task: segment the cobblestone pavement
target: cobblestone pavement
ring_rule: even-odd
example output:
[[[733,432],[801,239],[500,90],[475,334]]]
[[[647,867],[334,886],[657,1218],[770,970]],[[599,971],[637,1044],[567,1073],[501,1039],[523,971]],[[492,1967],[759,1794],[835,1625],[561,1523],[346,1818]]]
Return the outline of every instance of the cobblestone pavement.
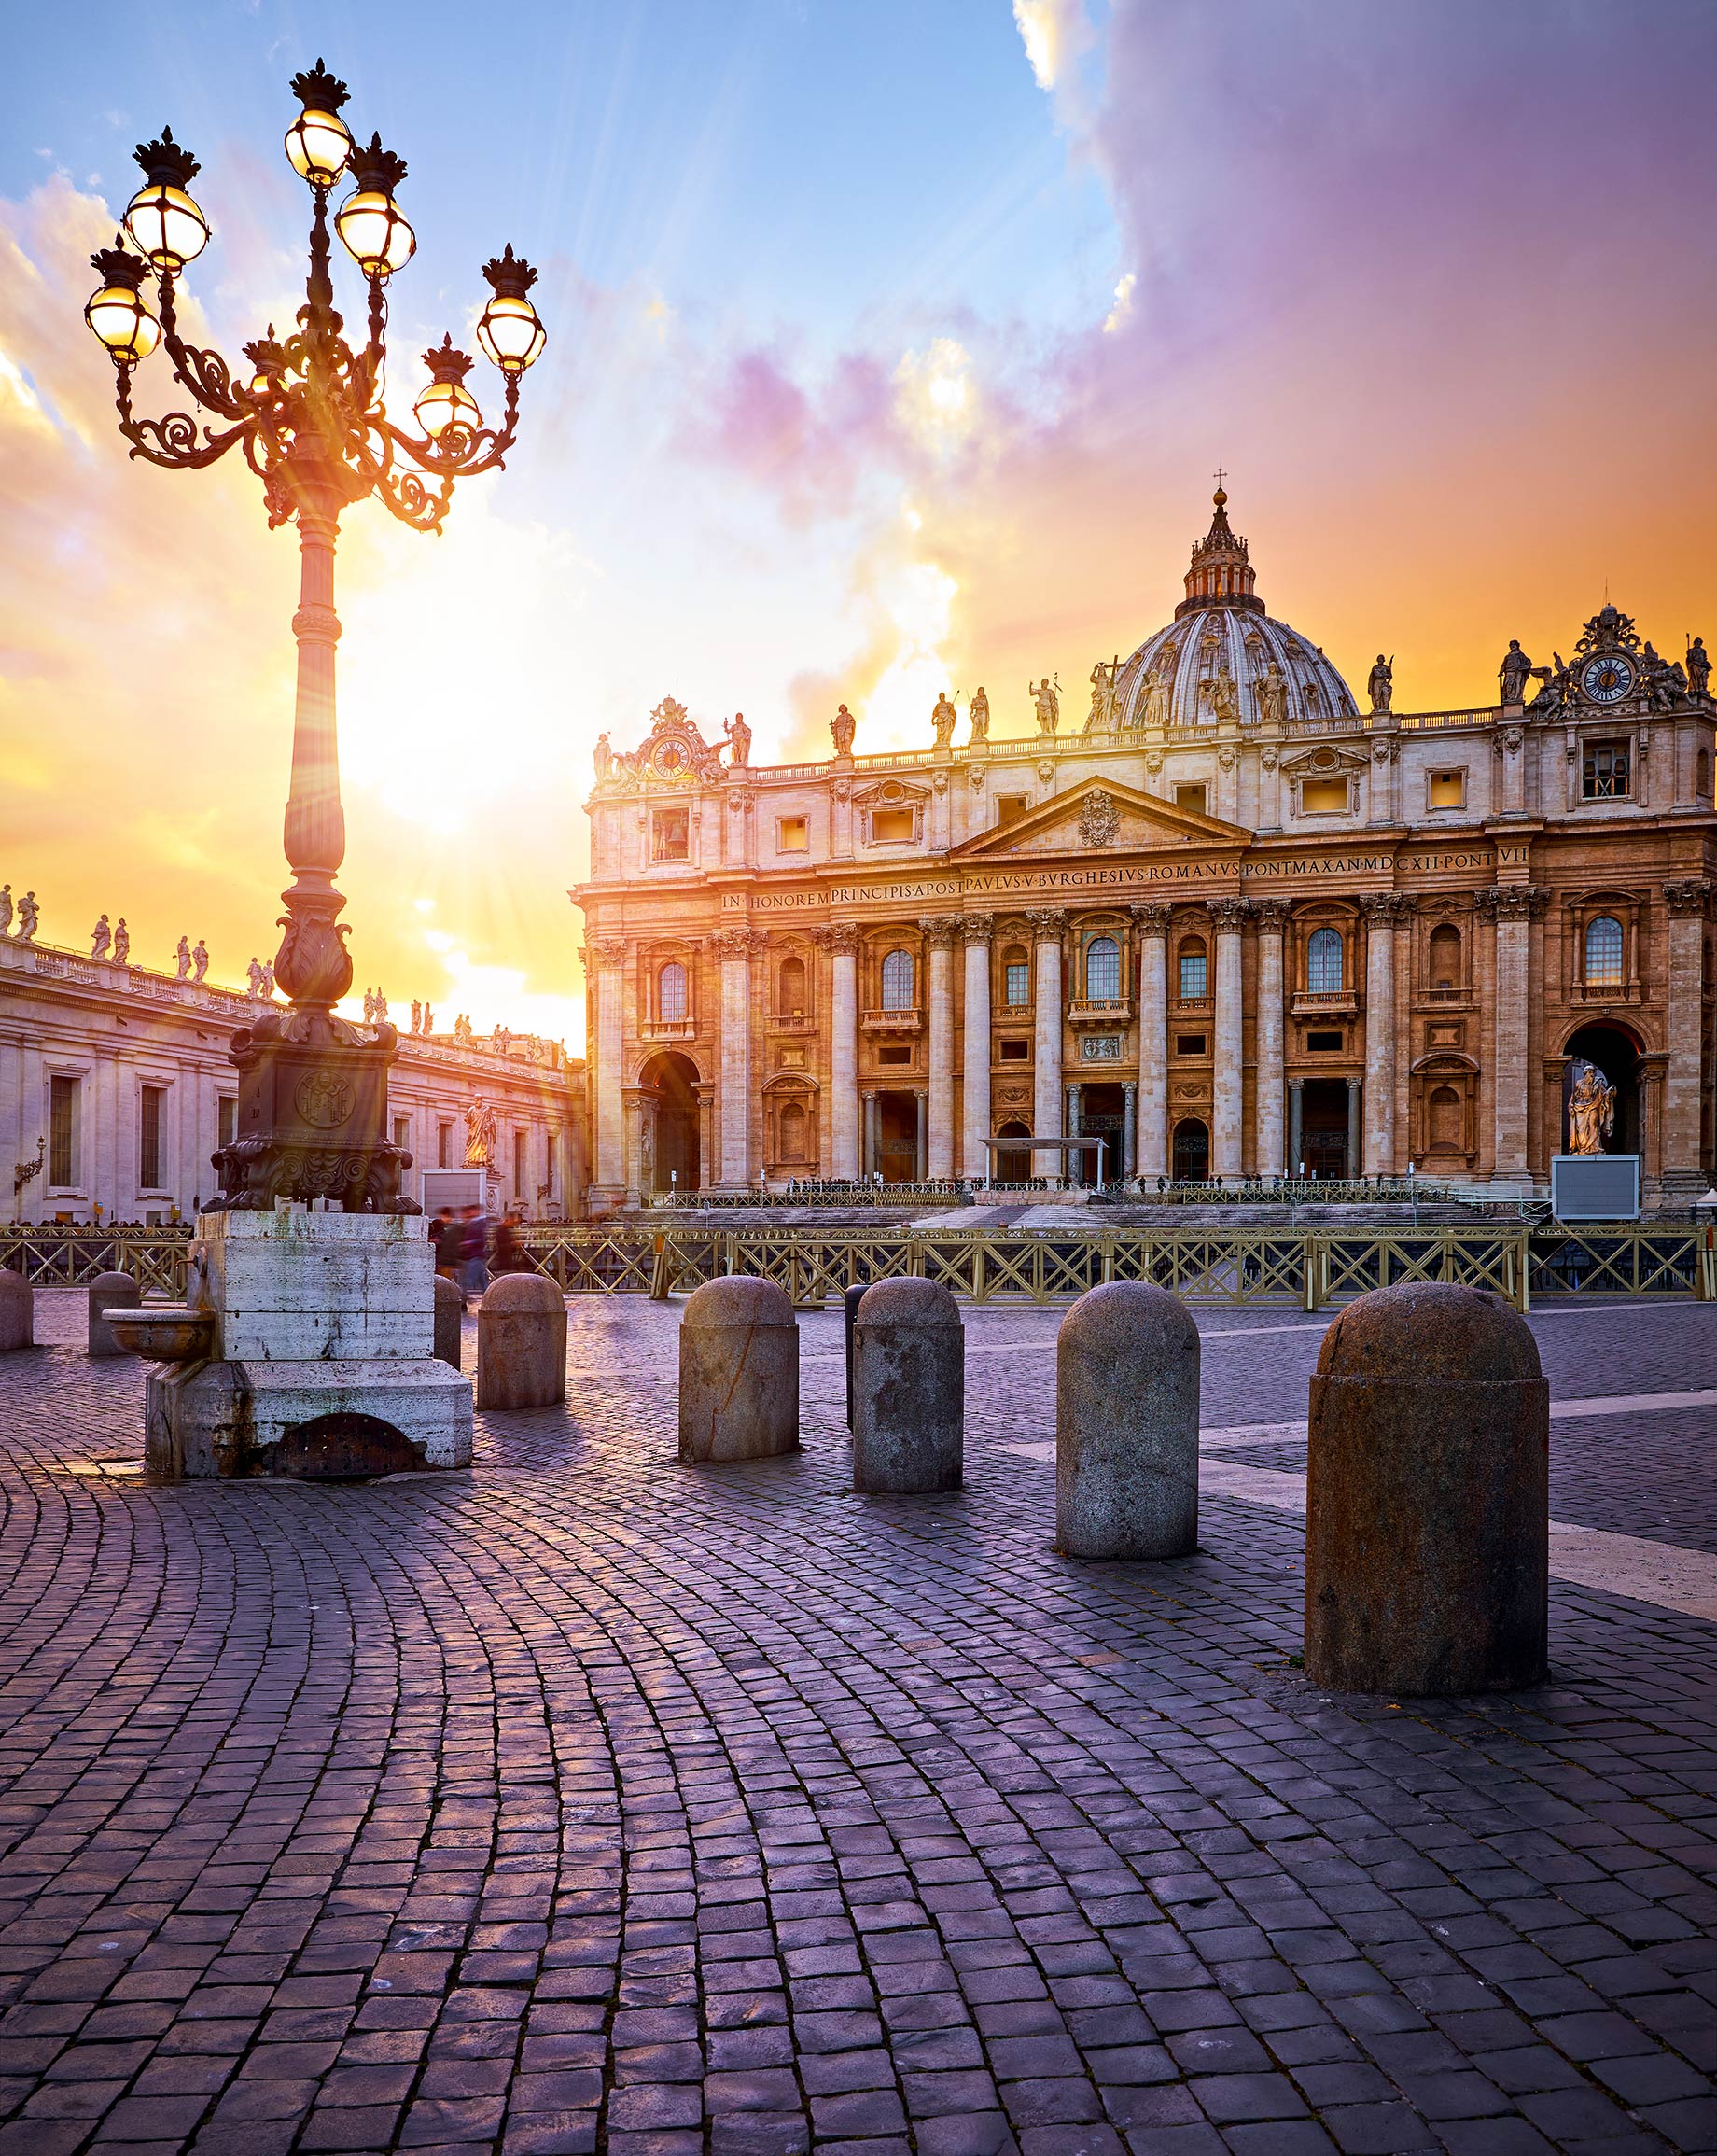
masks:
[[[692,1471],[674,1463],[675,1305],[575,1303],[569,1408],[482,1421],[474,1472],[339,1489],[272,1484],[147,1486],[136,1477],[141,1370],[58,1345],[0,1364],[0,2156],[69,2156],[87,2148],[208,2151],[418,2150],[745,2156],[1040,2156],[1702,2150],[1717,2146],[1717,1946],[1710,1937],[1717,1625],[1586,1589],[1553,1587],[1553,1685],[1521,1696],[1431,1704],[1319,1694],[1296,1668],[1302,1523],[1278,1508],[1207,1495],[1196,1556],[1151,1567],[1071,1563],[1052,1553],[1053,1471],[1002,1447],[1052,1434],[1054,1311],[970,1311],[968,1490],[945,1499],[863,1499],[849,1492],[837,1317],[804,1319],[805,1452],[789,1462]],[[1710,1404],[1555,1421],[1553,1512],[1633,1535],[1711,1548],[1714,1411]],[[1717,1389],[1717,1323],[1696,1306],[1637,1305],[1533,1319],[1556,1398]],[[1300,1421],[1321,1325],[1289,1310],[1203,1311],[1207,1429]],[[82,1297],[42,1295],[42,1333],[74,1341]],[[1226,1455],[1294,1466],[1293,1443]]]

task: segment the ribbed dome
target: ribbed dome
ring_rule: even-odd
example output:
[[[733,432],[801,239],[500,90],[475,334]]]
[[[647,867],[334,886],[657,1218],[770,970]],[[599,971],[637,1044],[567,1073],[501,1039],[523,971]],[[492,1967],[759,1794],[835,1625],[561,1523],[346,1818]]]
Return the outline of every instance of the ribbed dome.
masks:
[[[1251,726],[1270,718],[1271,669],[1276,668],[1281,683],[1281,717],[1290,720],[1317,720],[1356,713],[1356,703],[1344,679],[1315,645],[1289,625],[1267,615],[1255,593],[1246,543],[1227,524],[1225,493],[1218,487],[1210,532],[1194,549],[1184,598],[1171,623],[1147,638],[1124,664],[1116,683],[1115,723],[1124,728],[1214,726],[1225,717]]]

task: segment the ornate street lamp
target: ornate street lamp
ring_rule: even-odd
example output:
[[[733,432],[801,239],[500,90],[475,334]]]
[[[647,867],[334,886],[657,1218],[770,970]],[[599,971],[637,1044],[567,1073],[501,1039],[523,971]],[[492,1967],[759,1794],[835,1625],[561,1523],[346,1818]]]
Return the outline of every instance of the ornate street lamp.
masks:
[[[210,239],[209,222],[188,191],[200,165],[168,131],[135,153],[146,181],[126,209],[123,232],[91,259],[103,279],[84,315],[116,364],[119,427],[133,457],[179,470],[209,466],[238,446],[261,482],[271,529],[295,519],[301,548],[297,696],[284,848],[292,875],[274,975],[291,1001],[234,1035],[231,1052],[241,1076],[236,1138],[216,1156],[226,1207],[267,1210],[279,1198],[328,1198],[349,1211],[417,1211],[398,1189],[410,1155],[387,1141],[386,1076],[398,1039],[390,1023],[357,1026],[332,1015],[354,978],[335,877],[345,849],[336,749],[333,567],[341,511],[373,495],[413,529],[439,531],[451,505],[454,478],[498,468],[516,435],[520,377],[542,351],[546,334],[528,296],[537,273],[510,250],[483,267],[492,295],[477,329],[480,345],[504,375],[504,418],[489,429],[465,380],[474,362],[446,341],[425,357],[432,380],[415,401],[420,438],[390,421],[383,397],[387,280],[412,258],[416,239],[395,197],[408,168],[376,138],[360,147],[341,117],[348,91],[318,63],[290,84],[302,108],[285,136],[287,158],[314,192],[307,295],[293,333],[278,341],[273,330],[245,345],[246,373],[180,338],[175,315],[176,279]],[[348,175],[354,186],[333,224],[369,286],[368,338],[359,350],[346,343],[333,301],[328,209],[330,191]],[[214,426],[185,411],[149,421],[132,413],[133,369],[162,343],[177,379]],[[144,296],[150,277],[158,283],[155,309]]]

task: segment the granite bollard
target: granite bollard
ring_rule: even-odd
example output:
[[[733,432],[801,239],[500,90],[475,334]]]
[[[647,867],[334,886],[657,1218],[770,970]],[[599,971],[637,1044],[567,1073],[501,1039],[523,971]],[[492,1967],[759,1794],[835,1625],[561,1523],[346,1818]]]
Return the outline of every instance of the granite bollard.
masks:
[[[33,1329],[34,1291],[28,1281],[15,1270],[0,1268],[0,1352],[30,1348],[34,1345]]]
[[[779,1285],[737,1274],[707,1281],[687,1299],[679,1335],[679,1459],[684,1463],[721,1463],[777,1457],[799,1450],[799,1337],[790,1300]]]
[[[1454,1697],[1538,1685],[1547,1680],[1548,1389],[1529,1326],[1501,1296],[1451,1283],[1406,1283],[1359,1297],[1328,1328],[1310,1386],[1304,1666],[1314,1683],[1351,1691]]]
[[[1200,1344],[1196,1326],[1183,1304],[1166,1290],[1141,1282],[1118,1281],[1088,1291],[1071,1307],[1057,1336],[1056,1546],[1067,1556],[1106,1560],[1166,1559],[1190,1554],[1197,1545]]]
[[[480,1410],[528,1409],[552,1406],[565,1401],[567,1323],[565,1296],[553,1281],[537,1274],[503,1274],[484,1291],[479,1311],[476,1404]]]
[[[916,1494],[959,1490],[963,1481],[964,1330],[955,1297],[944,1285],[916,1277],[881,1281],[865,1293],[857,1310],[852,1366],[854,1488],[862,1492]]]
[[[462,1323],[465,1308],[464,1297],[457,1284],[444,1275],[437,1274],[434,1281],[434,1314],[433,1356],[455,1370],[462,1370]]]
[[[844,1292],[843,1304],[845,1381],[846,1423],[850,1433],[854,1425],[854,1406],[853,1377],[855,1329],[858,1307],[868,1290],[868,1283],[848,1286]]]
[[[126,1309],[138,1308],[142,1299],[141,1285],[134,1277],[118,1270],[103,1272],[90,1282],[88,1290],[88,1353],[91,1358],[122,1357],[127,1351],[116,1341],[105,1313],[113,1309]]]

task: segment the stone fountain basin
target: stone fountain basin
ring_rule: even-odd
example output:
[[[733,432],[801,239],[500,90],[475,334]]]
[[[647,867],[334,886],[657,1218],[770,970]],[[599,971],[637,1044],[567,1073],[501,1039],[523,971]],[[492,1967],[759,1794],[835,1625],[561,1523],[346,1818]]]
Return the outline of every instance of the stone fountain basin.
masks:
[[[119,1348],[147,1361],[174,1364],[196,1361],[208,1356],[214,1341],[216,1320],[214,1312],[179,1306],[153,1306],[108,1312],[108,1326]]]

